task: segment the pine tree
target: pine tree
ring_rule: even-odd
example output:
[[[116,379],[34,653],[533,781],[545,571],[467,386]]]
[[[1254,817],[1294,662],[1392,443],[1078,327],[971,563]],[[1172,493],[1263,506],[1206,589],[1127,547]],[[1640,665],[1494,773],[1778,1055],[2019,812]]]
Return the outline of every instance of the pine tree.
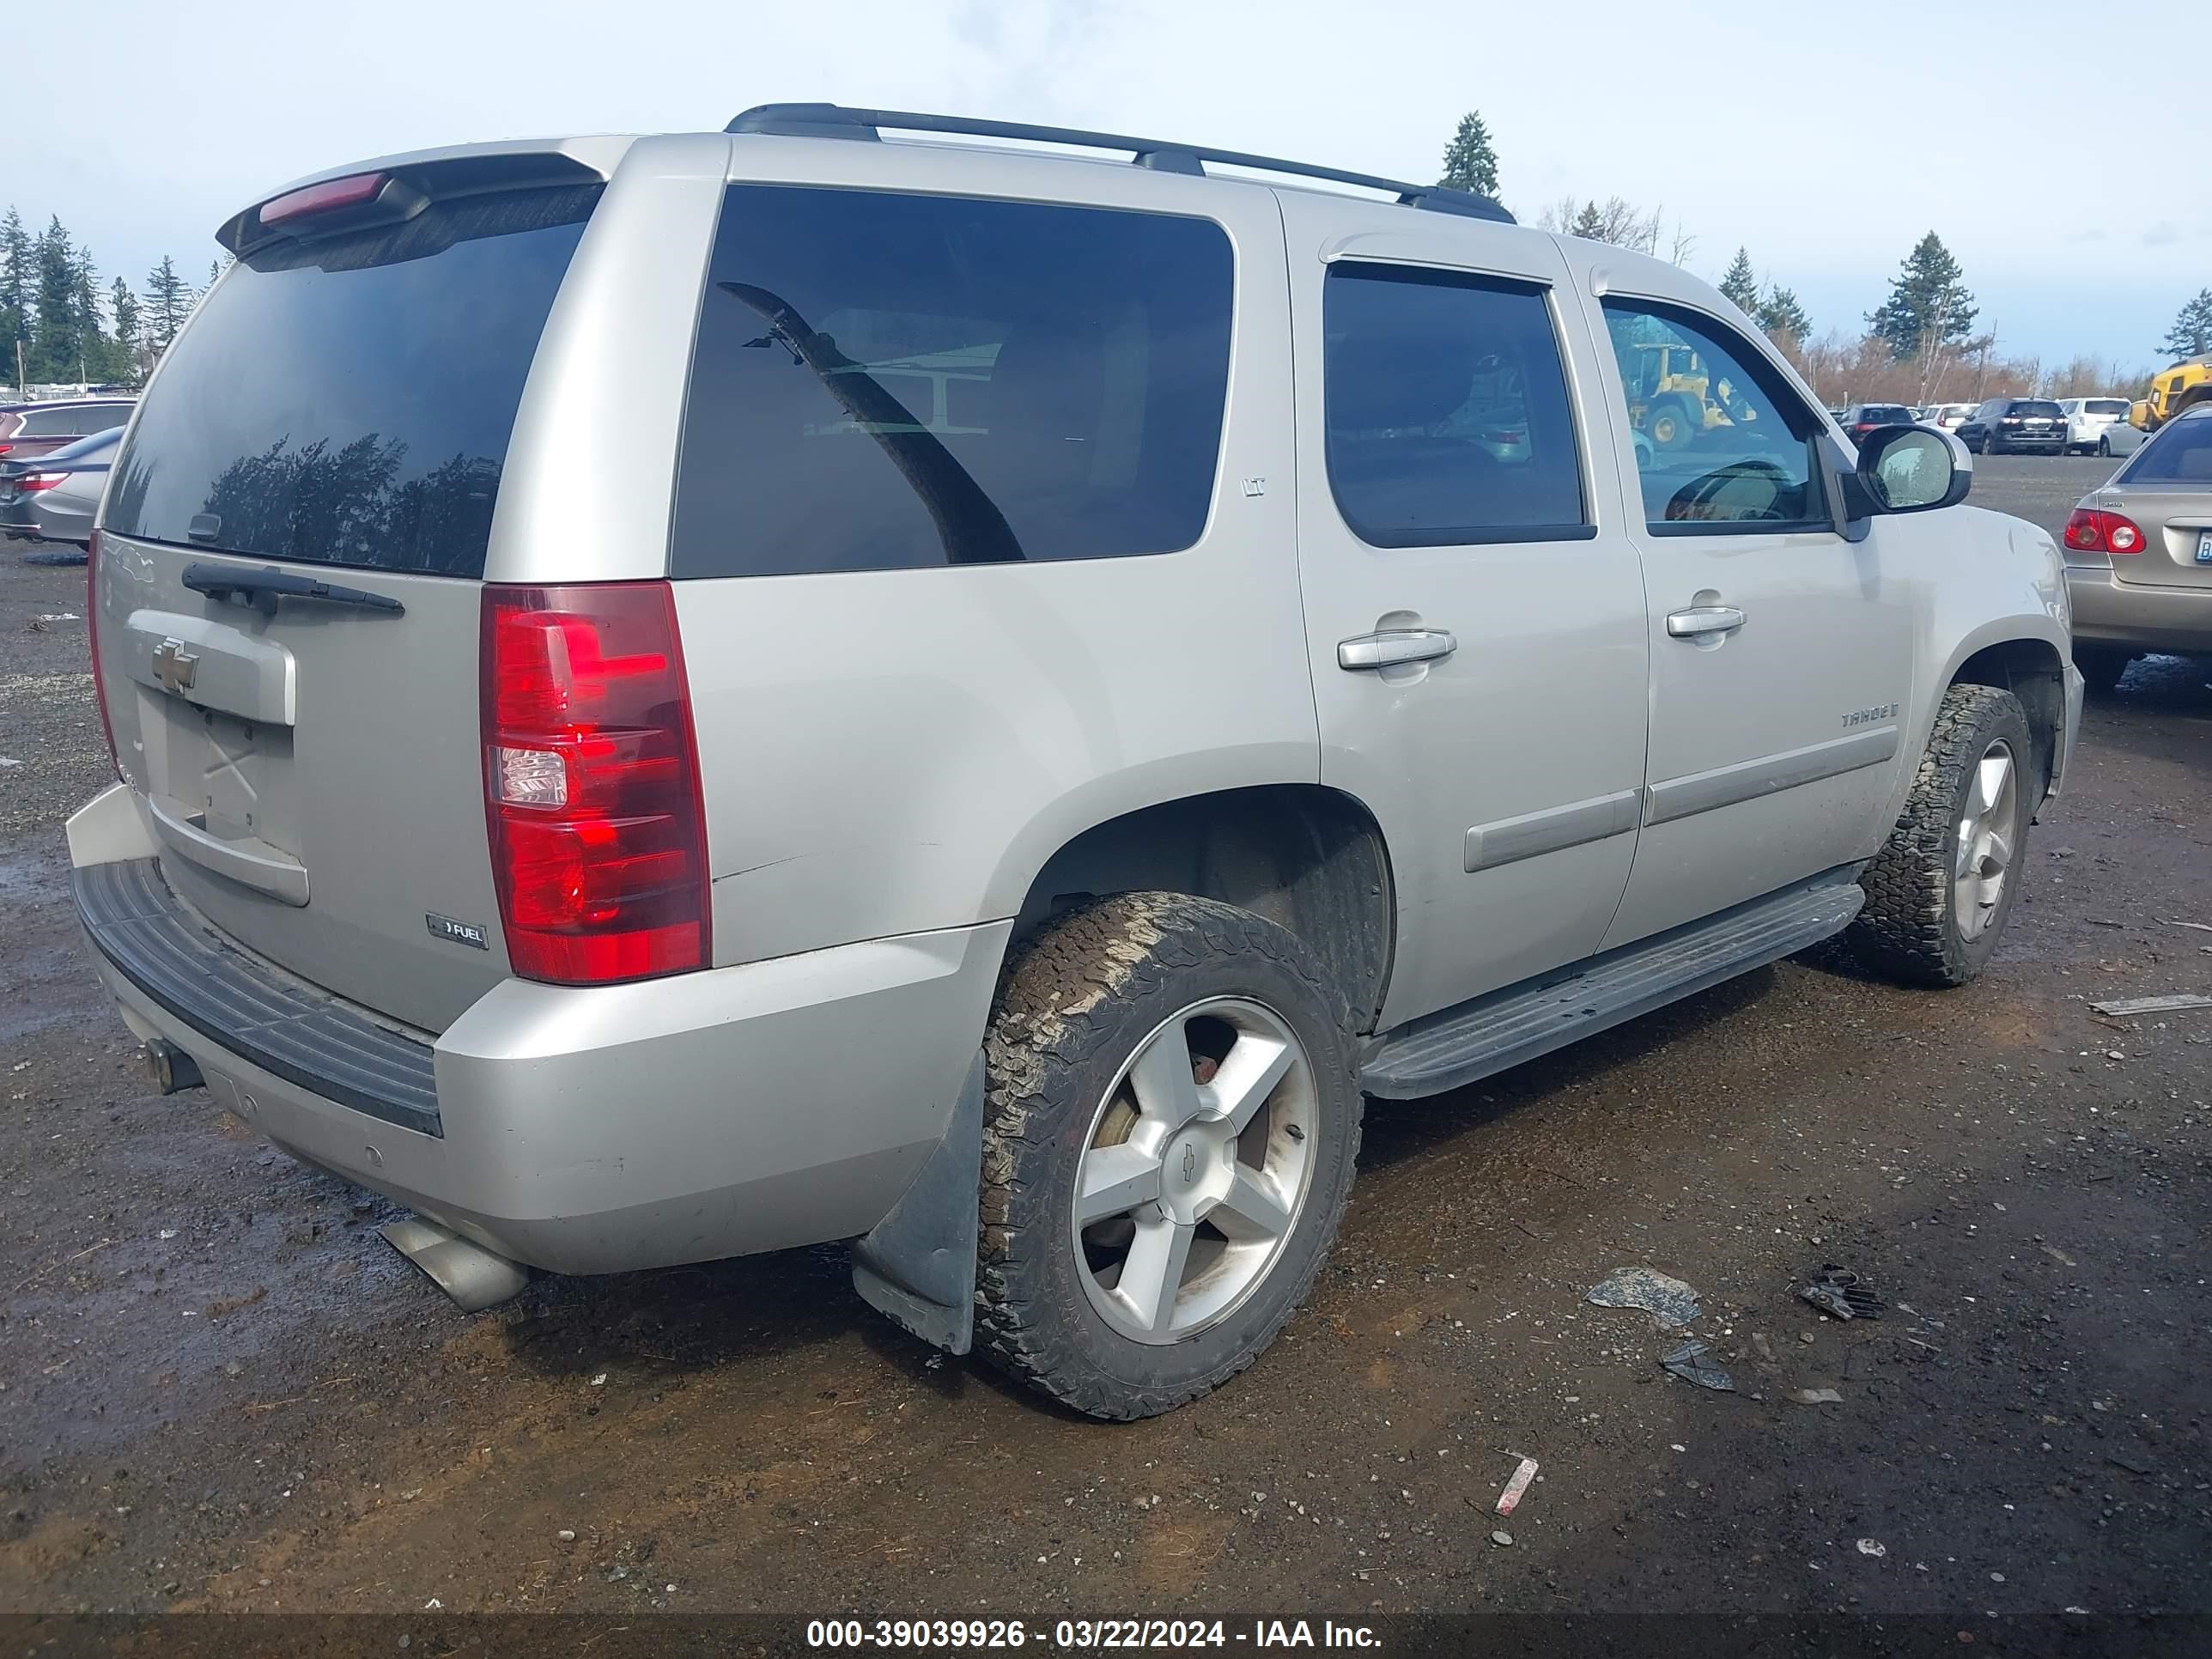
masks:
[[[76,379],[79,362],[79,340],[76,308],[77,264],[70,235],[55,216],[33,246],[35,293],[37,316],[31,337],[29,375],[33,380],[56,381]]]
[[[1802,343],[1811,335],[1810,321],[1793,291],[1777,284],[1753,310],[1753,313],[1764,331],[1778,342],[1784,340]]]
[[[18,344],[27,353],[30,337],[35,262],[34,243],[23,226],[20,215],[12,205],[0,222],[0,378],[13,381],[16,373]]]
[[[1607,227],[1603,216],[1594,200],[1583,207],[1569,228],[1568,234],[1589,240],[1604,240]]]
[[[1718,286],[1720,293],[1747,314],[1756,314],[1759,307],[1759,285],[1747,250],[1741,246]]]
[[[193,301],[190,286],[177,274],[172,259],[166,254],[147,279],[143,304],[143,338],[146,348],[155,358],[166,350],[188,315]]]
[[[1977,314],[1972,295],[1963,283],[1961,268],[1932,229],[1919,241],[1903,263],[1887,299],[1877,311],[1866,318],[1874,333],[1888,343],[1893,361],[1903,362],[1921,356],[1931,356],[1940,349],[1967,339]]]
[[[110,290],[109,304],[113,319],[112,340],[120,368],[118,378],[135,383],[140,379],[140,308],[138,301],[124,277],[115,277]]]
[[[2159,349],[2175,362],[2212,353],[2212,288],[2201,289],[2194,298],[2184,305]],[[0,304],[4,304],[4,295],[0,295]]]
[[[1498,186],[1498,162],[1486,125],[1479,112],[1471,111],[1463,116],[1443,155],[1440,185],[1495,198]]]

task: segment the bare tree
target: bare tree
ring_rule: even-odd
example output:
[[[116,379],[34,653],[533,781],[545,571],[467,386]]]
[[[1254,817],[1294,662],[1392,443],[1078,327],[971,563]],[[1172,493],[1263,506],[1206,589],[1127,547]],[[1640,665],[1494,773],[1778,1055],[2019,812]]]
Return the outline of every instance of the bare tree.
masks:
[[[1614,245],[1647,254],[1656,254],[1661,238],[1661,215],[1656,210],[1646,213],[1616,194],[1601,202],[1594,198],[1584,201],[1570,195],[1545,209],[1539,220],[1540,228]]]

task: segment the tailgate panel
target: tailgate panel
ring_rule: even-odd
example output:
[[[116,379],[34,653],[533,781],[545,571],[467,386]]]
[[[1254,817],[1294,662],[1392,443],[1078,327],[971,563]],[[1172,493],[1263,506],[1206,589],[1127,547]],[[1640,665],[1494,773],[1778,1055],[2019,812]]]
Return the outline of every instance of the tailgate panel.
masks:
[[[269,617],[250,605],[208,598],[182,586],[186,564],[219,562],[258,571],[265,562],[105,537],[100,562],[100,651],[118,754],[126,779],[146,796],[164,843],[163,874],[179,896],[244,945],[314,984],[412,1026],[437,1031],[507,973],[488,846],[478,741],[477,666],[481,585],[471,580],[369,571],[350,573],[355,585],[401,601],[404,615],[288,599]],[[478,930],[483,949],[430,932],[434,915]]]

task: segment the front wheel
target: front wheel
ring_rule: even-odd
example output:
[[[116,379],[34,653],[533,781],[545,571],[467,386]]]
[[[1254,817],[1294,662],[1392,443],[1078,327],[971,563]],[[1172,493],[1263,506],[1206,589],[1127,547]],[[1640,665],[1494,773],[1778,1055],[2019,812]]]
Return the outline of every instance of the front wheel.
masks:
[[[2097,452],[2100,458],[2112,459],[2113,452],[2108,438],[2100,437],[2097,447]]]
[[[2015,896],[2037,787],[2029,728],[2021,704],[2008,690],[1962,684],[1946,691],[1900,818],[1885,845],[1859,878],[1867,902],[1849,933],[1852,945],[1869,967],[1903,984],[1931,987],[1958,986],[1977,976],[1996,948]]]
[[[988,1042],[976,1345],[1000,1368],[1076,1410],[1122,1420],[1158,1414],[1204,1394],[1250,1364],[1269,1345],[1309,1291],[1349,1198],[1363,1111],[1348,1006],[1303,942],[1247,910],[1181,894],[1139,893],[1107,898],[1066,915],[1042,934],[1005,977]]]

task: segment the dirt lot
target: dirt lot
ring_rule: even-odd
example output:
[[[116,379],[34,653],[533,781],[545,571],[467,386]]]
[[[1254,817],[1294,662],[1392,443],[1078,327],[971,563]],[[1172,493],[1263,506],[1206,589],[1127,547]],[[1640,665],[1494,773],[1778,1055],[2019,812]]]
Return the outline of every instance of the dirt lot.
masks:
[[[544,1282],[495,1315],[462,1316],[375,1236],[382,1203],[264,1148],[198,1093],[150,1097],[80,954],[65,896],[59,817],[102,781],[80,618],[81,572],[27,566],[0,554],[0,1610],[496,1610],[1066,1614],[1552,1611],[1935,1613],[1963,1628],[2032,1613],[2212,1613],[2212,1340],[2205,1310],[2212,1196],[2212,1012],[2112,1022],[2088,999],[2212,987],[2212,698],[2203,665],[2153,659],[2090,711],[2066,795],[2036,830],[2009,939],[1985,980],[1956,994],[1909,994],[1871,982],[1832,953],[1772,969],[1449,1099],[1373,1104],[1352,1216],[1319,1291],[1277,1349],[1230,1389],[1161,1421],[1112,1428],[1057,1414],[972,1364],[939,1361],[863,1309],[834,1249],[596,1282]],[[1631,1263],[1686,1278],[1705,1298],[1694,1328],[1735,1374],[1738,1393],[1704,1392],[1661,1373],[1669,1338],[1640,1314],[1587,1306],[1582,1290]],[[1984,462],[1975,498],[2057,525],[2100,464],[2007,457]],[[1791,1297],[1792,1282],[1826,1261],[1856,1267],[1893,1303],[1880,1322],[1826,1321]],[[1542,1468],[1500,1545],[1492,1503],[1523,1454]]]

